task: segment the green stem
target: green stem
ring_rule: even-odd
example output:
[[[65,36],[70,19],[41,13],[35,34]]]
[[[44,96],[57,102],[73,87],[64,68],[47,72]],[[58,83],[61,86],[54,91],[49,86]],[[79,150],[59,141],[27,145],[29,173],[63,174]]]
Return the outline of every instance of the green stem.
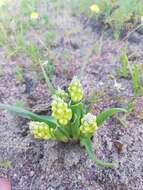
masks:
[[[53,95],[55,93],[55,89],[50,80],[44,68],[44,67],[40,61],[40,66],[42,70],[43,74],[47,84],[51,94]]]

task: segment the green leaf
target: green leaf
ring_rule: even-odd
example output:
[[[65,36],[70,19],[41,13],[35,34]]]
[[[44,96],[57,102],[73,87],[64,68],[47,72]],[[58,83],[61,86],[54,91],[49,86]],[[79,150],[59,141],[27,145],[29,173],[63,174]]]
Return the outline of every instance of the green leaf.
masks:
[[[96,156],[94,152],[91,139],[87,137],[85,138],[86,137],[82,138],[81,139],[81,144],[84,145],[87,152],[91,160],[95,161],[97,164],[97,165],[108,168],[111,168],[115,165],[112,163],[106,162],[96,158]]]
[[[73,122],[72,122],[70,127],[71,127],[72,134],[73,138],[77,139],[79,137],[80,133],[80,126],[81,118],[83,115],[83,105],[80,101],[80,103],[73,105],[71,105],[71,107],[73,114]]]
[[[48,127],[54,128],[58,125],[57,124],[56,120],[53,120],[55,119],[49,116],[39,115],[38,115],[29,111],[26,110],[17,106],[13,106],[5,104],[1,104],[0,102],[0,109],[5,109],[9,111],[13,112],[17,115],[24,118],[33,120],[34,121],[44,122],[48,124],[50,126]]]
[[[108,109],[100,113],[97,117],[97,126],[98,126],[102,125],[104,121],[105,121],[110,117],[116,113],[121,112],[127,112],[127,110],[122,108],[111,108],[109,109]]]
[[[83,103],[80,102],[80,103],[72,105],[69,107],[71,108],[73,113],[75,113],[78,117],[82,117],[83,113]]]
[[[79,127],[80,123],[80,119],[75,113],[74,115],[74,120],[71,124],[70,126],[72,135],[73,138],[76,139],[79,137],[80,133],[80,128]]]
[[[62,142],[67,142],[68,140],[67,135],[66,137],[66,133],[65,135],[63,130],[62,132],[62,128],[58,127],[54,130],[54,132],[53,133],[55,138],[57,139],[55,140],[64,141]]]

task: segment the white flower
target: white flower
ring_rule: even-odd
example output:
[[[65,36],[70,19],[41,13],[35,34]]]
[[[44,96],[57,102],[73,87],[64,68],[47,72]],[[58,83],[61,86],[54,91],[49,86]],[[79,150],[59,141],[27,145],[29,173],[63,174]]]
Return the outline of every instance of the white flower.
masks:
[[[124,89],[122,86],[122,84],[117,82],[115,78],[114,80],[114,86],[118,92]]]

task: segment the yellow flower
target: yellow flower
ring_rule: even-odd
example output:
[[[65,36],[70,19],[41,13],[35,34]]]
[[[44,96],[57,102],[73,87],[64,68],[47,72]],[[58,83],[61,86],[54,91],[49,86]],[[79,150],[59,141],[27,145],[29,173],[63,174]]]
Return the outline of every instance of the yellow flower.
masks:
[[[81,84],[79,80],[75,77],[75,79],[74,77],[70,84],[68,90],[72,101],[74,102],[78,102],[82,100],[83,96],[83,89]]]
[[[90,10],[93,12],[98,13],[96,14],[100,13],[100,9],[98,5],[94,4],[90,6]]]
[[[80,129],[81,134],[87,135],[91,134],[89,135],[93,135],[97,129],[96,116],[90,113],[86,114],[81,120],[81,124]]]
[[[49,128],[49,127],[46,123],[42,122],[35,122],[33,121],[29,123],[29,127],[32,135],[34,136],[34,138],[47,140],[52,138],[53,137],[52,132],[53,134],[53,129]]]
[[[68,109],[68,105],[65,101],[64,103],[64,100],[59,97],[56,96],[53,101],[52,104],[52,116],[57,119],[60,124],[63,125],[67,125],[70,120],[71,120],[72,116],[72,111],[69,107]]]
[[[39,17],[39,16],[38,12],[34,11],[30,14],[32,15],[29,17],[33,20],[37,20]]]

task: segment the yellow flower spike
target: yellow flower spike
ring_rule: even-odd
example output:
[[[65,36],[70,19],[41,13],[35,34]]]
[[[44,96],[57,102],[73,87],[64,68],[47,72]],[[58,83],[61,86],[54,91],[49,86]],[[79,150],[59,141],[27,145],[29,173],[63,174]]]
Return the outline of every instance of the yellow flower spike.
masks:
[[[51,105],[52,107],[52,116],[57,119],[60,124],[63,125],[67,125],[70,120],[71,120],[72,116],[72,111],[69,107],[68,109],[68,104],[64,102],[64,100],[59,97],[55,96],[53,101]]]
[[[98,15],[100,13],[100,9],[98,5],[94,4],[90,6],[90,10],[93,12],[97,13]]]
[[[39,16],[38,12],[34,11],[33,11],[30,16],[30,17],[32,20],[36,20],[40,17]]]
[[[97,129],[96,116],[90,113],[86,114],[81,120],[81,124],[80,129],[81,134],[86,135],[91,134],[89,135],[93,135],[96,131]]]
[[[72,101],[74,102],[78,102],[82,100],[83,96],[83,90],[82,86],[80,82],[77,78],[73,78],[73,79],[70,84],[68,90]]]
[[[34,137],[35,138],[39,139],[43,139],[47,140],[52,138],[52,129],[50,129],[48,125],[46,123],[42,122],[35,122],[33,121],[29,123],[29,126],[31,133]]]

